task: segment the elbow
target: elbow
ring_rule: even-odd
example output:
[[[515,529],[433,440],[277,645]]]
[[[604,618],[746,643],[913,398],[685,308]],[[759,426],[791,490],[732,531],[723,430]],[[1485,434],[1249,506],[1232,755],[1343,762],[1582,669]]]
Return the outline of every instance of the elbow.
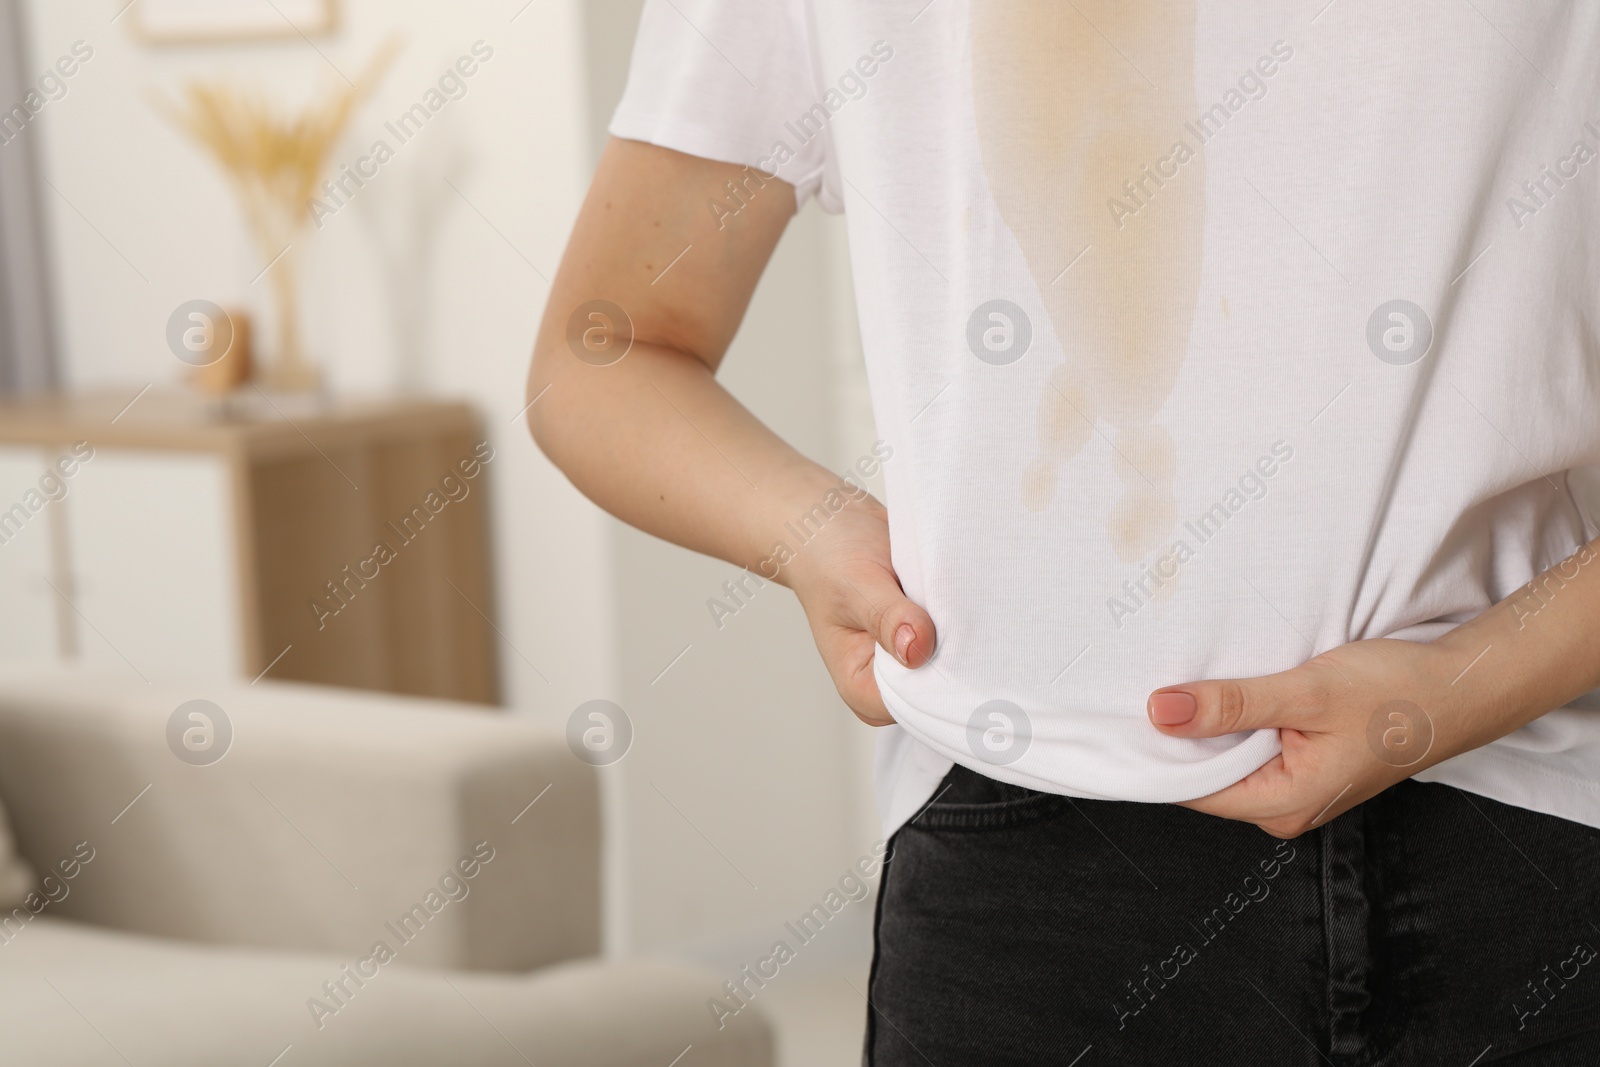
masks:
[[[524,413],[524,422],[535,445],[549,457],[550,451],[550,429],[547,421],[539,410],[536,390],[530,390],[524,401],[530,405]]]
[[[525,390],[523,419],[533,441],[544,455],[559,466],[555,452],[555,441],[557,430],[551,417],[551,407],[544,402],[546,395],[553,385],[553,378],[548,365],[548,357],[536,350],[532,362]]]

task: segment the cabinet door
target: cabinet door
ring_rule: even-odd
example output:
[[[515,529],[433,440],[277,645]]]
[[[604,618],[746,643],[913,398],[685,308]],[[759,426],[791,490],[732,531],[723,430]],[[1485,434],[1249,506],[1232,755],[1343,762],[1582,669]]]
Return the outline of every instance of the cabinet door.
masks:
[[[129,665],[145,677],[226,678],[241,673],[240,615],[227,464],[221,456],[103,448],[76,474],[70,502],[68,549],[75,590],[78,651],[85,662],[106,666]]]
[[[63,521],[65,502],[51,498],[73,491],[71,480],[51,478],[54,453],[37,447],[0,447],[0,663],[37,663],[62,656],[60,611],[66,608],[46,580],[55,577],[52,562],[52,523]]]

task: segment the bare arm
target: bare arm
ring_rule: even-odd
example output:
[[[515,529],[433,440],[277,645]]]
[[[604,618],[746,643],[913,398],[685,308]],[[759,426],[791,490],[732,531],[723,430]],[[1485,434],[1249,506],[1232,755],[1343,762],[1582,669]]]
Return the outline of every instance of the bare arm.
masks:
[[[794,588],[804,606],[825,661],[844,699],[865,722],[890,722],[870,673],[875,640],[911,666],[925,661],[935,645],[932,620],[904,596],[889,564],[887,522],[881,505],[783,442],[721,387],[714,375],[747,309],[754,287],[796,206],[792,187],[773,177],[648,145],[614,139],[608,144],[557,274],[535,348],[528,390],[530,430],[548,457],[592,500],[628,523],[678,544],[718,557]],[[786,522],[829,497],[850,501],[792,561],[772,558]],[[717,219],[707,201],[724,199],[731,180],[747,204],[737,215]],[[603,300],[621,309],[626,320],[595,306]]]

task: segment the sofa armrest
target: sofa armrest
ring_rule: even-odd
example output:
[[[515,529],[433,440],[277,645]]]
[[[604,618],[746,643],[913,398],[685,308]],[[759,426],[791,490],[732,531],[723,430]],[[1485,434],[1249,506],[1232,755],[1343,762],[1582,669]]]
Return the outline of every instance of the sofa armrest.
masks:
[[[56,871],[48,914],[142,933],[205,942],[331,952],[354,959],[368,955],[379,940],[399,946],[397,962],[468,969],[524,970],[599,951],[599,796],[594,769],[572,756],[560,731],[527,720],[457,704],[282,683],[151,685],[96,673],[0,671],[0,794],[22,853],[40,874]],[[185,761],[168,737],[175,708],[197,698],[221,707],[234,733],[225,756],[205,766]],[[73,865],[86,848],[94,858]]]

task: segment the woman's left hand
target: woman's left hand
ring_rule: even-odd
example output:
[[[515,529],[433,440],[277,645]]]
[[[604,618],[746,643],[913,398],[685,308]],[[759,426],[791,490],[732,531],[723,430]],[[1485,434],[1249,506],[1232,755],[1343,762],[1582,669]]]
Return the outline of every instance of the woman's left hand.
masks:
[[[1151,695],[1147,710],[1156,728],[1173,737],[1208,738],[1263,728],[1278,728],[1283,752],[1235,785],[1182,805],[1198,811],[1255,824],[1273,836],[1290,839],[1325,822],[1417,772],[1467,748],[1450,725],[1459,723],[1467,687],[1453,684],[1469,664],[1434,644],[1375,638],[1338,647],[1286,672],[1248,679],[1203,681],[1160,689]]]
[[[1209,738],[1247,730],[1277,728],[1283,752],[1233,786],[1184,804],[1192,809],[1254,824],[1280,839],[1300,835],[1426,768],[1499,739],[1544,714],[1600,687],[1600,567],[1600,539],[1594,540],[1474,618],[1426,643],[1389,639],[1361,640],[1330,650],[1291,670],[1251,679],[1206,681],[1163,687],[1150,696],[1147,712],[1158,729],[1172,737]]]

